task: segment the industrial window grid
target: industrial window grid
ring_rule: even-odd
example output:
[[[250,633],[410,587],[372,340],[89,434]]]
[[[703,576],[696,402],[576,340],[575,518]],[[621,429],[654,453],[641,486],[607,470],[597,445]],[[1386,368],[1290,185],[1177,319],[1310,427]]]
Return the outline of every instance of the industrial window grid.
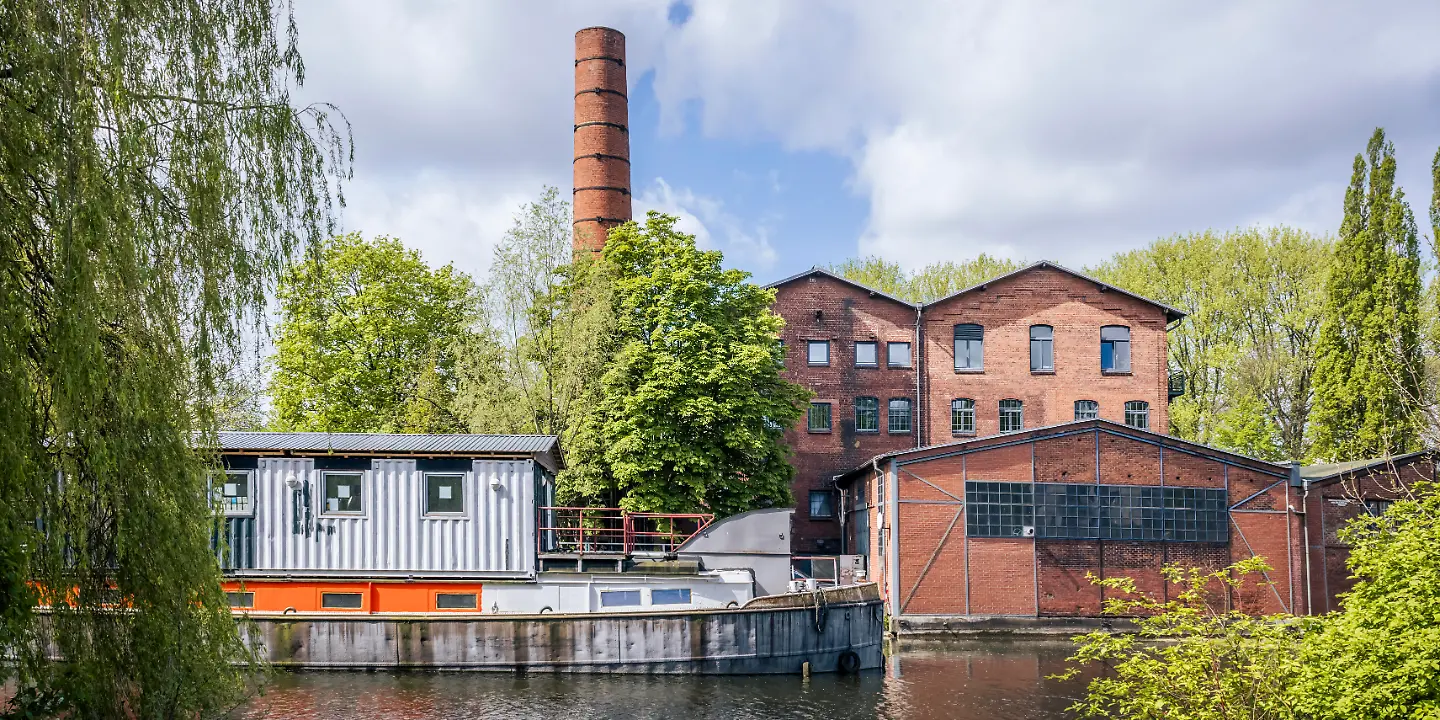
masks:
[[[1098,419],[1098,402],[1091,400],[1079,400],[1074,402],[1074,419],[1077,421]]]
[[[1026,526],[1033,527],[1035,537],[1044,539],[1092,539],[1219,543],[1228,542],[1228,513],[1224,489],[1094,485],[1086,484],[966,481],[967,536],[974,537],[1022,537]]]
[[[830,432],[832,428],[832,404],[828,402],[812,402],[807,413],[807,431],[812,432]]]
[[[904,398],[891,398],[888,403],[887,429],[890,434],[902,434],[911,432],[911,400]]]
[[[975,432],[975,404],[973,399],[963,398],[952,400],[951,406],[952,434],[970,434]]]
[[[999,401],[999,421],[1001,433],[1016,432],[1023,429],[1023,402],[1017,399],[1006,399]]]
[[[879,413],[878,398],[872,397],[858,397],[855,401],[855,428],[857,432],[879,432]]]
[[[1022,537],[1024,528],[1034,526],[1034,510],[1033,487],[1031,483],[996,482],[988,481],[966,481],[966,524],[967,534],[972,537]]]
[[[1142,401],[1127,401],[1125,404],[1125,413],[1124,417],[1126,425],[1140,429],[1148,429],[1148,413],[1149,407],[1148,402]]]

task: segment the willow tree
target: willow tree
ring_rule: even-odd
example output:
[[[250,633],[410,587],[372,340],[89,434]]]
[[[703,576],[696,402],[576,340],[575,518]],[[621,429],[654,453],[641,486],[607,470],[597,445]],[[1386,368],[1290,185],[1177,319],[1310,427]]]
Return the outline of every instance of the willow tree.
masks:
[[[206,489],[214,458],[196,450],[213,442],[215,384],[240,348],[239,331],[259,318],[267,287],[294,250],[329,233],[332,204],[349,167],[349,138],[328,107],[296,108],[289,95],[304,77],[293,21],[270,0],[138,0],[118,4],[79,0],[8,0],[0,6],[0,646],[14,653],[16,662],[0,664],[0,681],[19,688],[10,709],[80,717],[190,717],[217,714],[242,691],[248,654],[229,615],[210,541],[214,513]]]

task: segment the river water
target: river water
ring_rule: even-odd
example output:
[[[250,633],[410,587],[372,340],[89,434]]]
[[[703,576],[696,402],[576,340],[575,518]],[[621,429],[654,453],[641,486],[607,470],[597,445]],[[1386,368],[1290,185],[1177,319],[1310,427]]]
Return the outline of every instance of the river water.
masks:
[[[342,718],[348,720],[406,720],[424,718],[505,718],[548,720],[579,720],[585,718],[668,718],[699,719],[852,718],[991,720],[1044,720],[1070,717],[1064,710],[1083,692],[1083,681],[1059,682],[1046,677],[1063,671],[1071,646],[1067,641],[1026,640],[903,643],[885,670],[853,676],[817,675],[807,682],[796,676],[713,677],[415,672],[391,673],[305,672],[278,673],[265,694],[234,714],[238,718]]]

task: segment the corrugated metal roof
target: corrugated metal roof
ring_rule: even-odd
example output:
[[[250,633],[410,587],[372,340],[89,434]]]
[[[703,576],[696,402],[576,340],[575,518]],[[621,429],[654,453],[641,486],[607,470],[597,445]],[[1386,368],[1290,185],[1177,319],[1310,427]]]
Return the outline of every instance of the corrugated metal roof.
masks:
[[[555,450],[559,440],[554,436],[540,435],[417,434],[287,432],[219,432],[220,450],[243,451],[353,452],[520,454],[547,453]]]
[[[1415,457],[1437,452],[1434,450],[1423,450],[1387,458],[1374,458],[1347,462],[1323,464],[1316,464],[1305,466],[1300,469],[1300,478],[1314,482],[1325,480],[1345,474],[1374,468],[1393,463],[1402,463]]]

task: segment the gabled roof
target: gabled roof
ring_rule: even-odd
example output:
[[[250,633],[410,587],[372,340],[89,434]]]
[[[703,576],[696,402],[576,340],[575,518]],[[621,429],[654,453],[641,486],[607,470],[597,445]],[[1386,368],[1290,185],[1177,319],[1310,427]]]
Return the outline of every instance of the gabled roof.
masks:
[[[1300,477],[1312,483],[1324,482],[1348,474],[1366,471],[1392,464],[1399,464],[1415,458],[1433,454],[1438,451],[1432,449],[1413,452],[1397,456],[1367,459],[1347,462],[1309,465],[1300,468]]]
[[[1043,268],[1051,268],[1100,286],[1104,291],[1114,291],[1164,310],[1168,322],[1180,319],[1188,315],[1184,311],[1134,293],[1114,285],[1099,280],[1083,273],[1069,269],[1053,262],[1042,260],[1002,275],[976,284],[941,298],[922,304],[926,308],[941,303],[978,289],[985,289],[988,285],[999,282],[1024,273]]]
[[[1125,436],[1181,452],[1208,456],[1237,465],[1241,465],[1279,476],[1291,476],[1292,465],[1276,463],[1150,431],[1103,419],[1072,421],[1013,432],[976,437],[945,443],[888,452],[880,455],[836,477],[839,481],[848,481],[873,468],[876,463],[897,459],[904,464],[910,458],[917,462],[945,456],[947,451],[965,451],[968,446],[978,446],[976,450],[992,447],[1003,438],[1005,443],[1034,441],[1081,432],[1098,431],[1114,435]]]
[[[827,277],[864,291],[873,296],[878,296],[909,307],[917,307],[919,305],[849,279],[818,266],[814,266],[810,269],[764,286],[771,289],[802,279],[818,275]]]
[[[227,432],[218,432],[219,450],[225,452],[307,454],[423,455],[478,456],[495,455],[529,455],[553,471],[559,459],[558,437],[545,435],[418,434],[296,432]]]

